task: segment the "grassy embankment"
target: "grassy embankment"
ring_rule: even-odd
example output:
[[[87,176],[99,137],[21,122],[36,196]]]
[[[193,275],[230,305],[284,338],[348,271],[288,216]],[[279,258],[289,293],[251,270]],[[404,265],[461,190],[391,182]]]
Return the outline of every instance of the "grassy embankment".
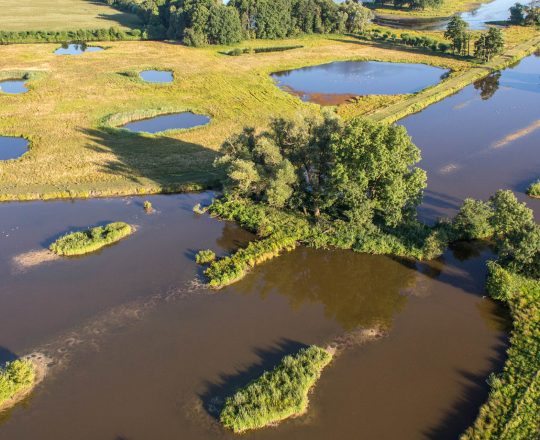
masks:
[[[271,117],[291,117],[300,112],[317,112],[320,106],[305,103],[277,88],[269,76],[271,72],[339,60],[372,60],[427,63],[460,72],[472,66],[466,61],[414,51],[395,50],[375,44],[365,44],[345,36],[312,36],[293,40],[279,41],[280,45],[301,45],[305,47],[289,51],[253,54],[231,57],[219,53],[232,47],[187,48],[180,45],[156,42],[107,42],[105,51],[68,57],[54,55],[55,44],[3,46],[0,71],[44,72],[41,78],[27,82],[31,91],[21,96],[2,96],[0,110],[0,131],[2,135],[24,136],[31,141],[30,151],[18,160],[5,161],[0,164],[0,200],[26,200],[46,198],[105,196],[195,190],[214,185],[221,178],[212,165],[217,149],[224,139],[244,126],[265,127]],[[189,110],[212,117],[211,123],[203,127],[157,135],[135,134],[112,127],[124,119],[172,111]],[[154,85],[120,73],[143,70],[148,67],[174,71],[175,82],[165,85]],[[241,43],[241,47],[277,46],[276,41],[251,41]],[[377,97],[373,97],[374,106],[385,105]]]
[[[505,302],[511,310],[513,324],[507,358],[502,374],[490,377],[491,391],[487,402],[481,407],[479,415],[474,425],[465,432],[460,440],[511,440],[540,438],[540,372],[539,368],[540,352],[540,281],[526,278],[512,273],[502,268],[495,263],[491,263],[487,289],[493,298]]]
[[[126,30],[141,26],[141,21],[136,15],[119,11],[110,7],[103,3],[85,0],[40,0],[24,1],[0,0],[0,9],[2,13],[0,25],[0,31],[67,31],[77,29],[106,29],[115,26]]]
[[[221,423],[227,428],[239,433],[247,430],[261,428],[278,422],[290,417],[300,415],[306,411],[308,404],[308,393],[319,378],[322,370],[332,361],[332,353],[316,346],[311,346],[301,350],[295,355],[286,356],[274,370],[267,372],[226,400],[225,405],[220,416]]]
[[[457,13],[468,11],[478,8],[482,3],[488,3],[494,0],[443,0],[443,4],[439,7],[434,8],[416,9],[397,8],[390,5],[386,5],[374,8],[375,13],[384,17],[397,16],[400,18],[410,18],[419,19],[423,18],[436,19],[443,19],[451,16]]]
[[[0,367],[0,411],[10,406],[17,401],[17,396],[28,393],[31,390],[35,383],[36,375],[35,368],[30,360],[20,359],[7,363],[4,367]]]
[[[92,228],[82,231],[74,232],[63,236],[50,245],[50,250],[58,255],[67,256],[72,256],[81,255],[95,251],[116,242],[129,235],[133,232],[133,228],[128,224],[121,222],[114,222],[106,225]]]

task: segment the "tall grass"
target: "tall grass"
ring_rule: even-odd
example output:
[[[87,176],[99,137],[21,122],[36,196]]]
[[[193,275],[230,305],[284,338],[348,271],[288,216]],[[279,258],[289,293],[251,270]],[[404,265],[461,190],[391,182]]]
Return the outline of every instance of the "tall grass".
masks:
[[[2,368],[0,368],[0,408],[9,400],[16,396],[19,393],[27,391],[34,385],[36,374],[35,369],[31,361],[22,359],[19,359],[8,363]]]
[[[461,440],[530,440],[540,438],[540,280],[529,279],[515,274],[503,268],[496,263],[490,261],[487,288],[493,298],[505,302],[509,307],[512,315],[513,325],[507,357],[503,371],[500,375],[493,374],[490,378],[491,389],[488,400],[481,408],[476,422],[462,435]]]
[[[300,350],[296,355],[286,356],[274,370],[265,373],[260,377],[227,399],[220,416],[220,420],[223,426],[238,433],[248,430],[261,428],[293,416],[301,414],[306,411],[308,404],[308,394],[319,378],[322,370],[330,363],[332,356],[328,351],[316,346],[312,346]]]
[[[107,225],[91,228],[84,231],[73,232],[63,236],[50,245],[50,250],[58,255],[69,256],[81,255],[95,251],[103,247],[118,241],[132,233],[132,227],[128,224],[121,222],[114,222]]]

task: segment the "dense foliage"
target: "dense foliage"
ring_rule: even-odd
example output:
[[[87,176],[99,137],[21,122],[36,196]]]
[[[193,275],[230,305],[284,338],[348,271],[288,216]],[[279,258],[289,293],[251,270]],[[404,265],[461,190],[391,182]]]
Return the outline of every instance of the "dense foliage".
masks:
[[[347,0],[339,5],[330,0],[232,0],[226,5],[220,0],[105,0],[110,5],[139,15],[145,24],[144,33],[150,38],[158,36],[179,40],[190,46],[202,46],[208,44],[229,44],[252,38],[277,39],[301,34],[342,32],[357,33],[363,30],[373,17],[373,13],[358,2]]]
[[[216,258],[216,254],[211,250],[200,250],[196,255],[196,263],[199,264],[205,264],[214,261]]]
[[[260,428],[303,412],[308,407],[308,393],[319,378],[322,370],[330,363],[332,356],[329,352],[316,346],[311,346],[300,350],[297,354],[284,357],[281,362],[274,370],[264,373],[257,379],[227,399],[220,415],[220,421],[227,428],[237,432]]]
[[[447,26],[444,36],[447,39],[451,41],[452,49],[454,53],[462,55],[468,55],[470,51],[471,34],[468,30],[468,23],[463,20],[458,14],[452,18]]]
[[[25,43],[61,42],[76,41],[80,42],[97,41],[108,41],[135,40],[143,38],[141,31],[137,29],[125,31],[118,28],[112,27],[108,29],[84,29],[69,31],[11,31],[0,31],[0,44]]]
[[[96,227],[81,231],[70,233],[58,239],[50,245],[50,250],[58,255],[69,256],[80,255],[95,251],[105,246],[118,241],[132,233],[132,227],[128,224],[121,222],[115,222],[102,226]]]
[[[502,31],[499,29],[494,27],[490,27],[488,31],[481,34],[475,43],[475,56],[480,59],[484,61],[488,61],[495,55],[501,53],[504,47],[504,37]]]
[[[527,190],[527,194],[532,197],[536,197],[534,198],[540,197],[540,180],[537,180],[530,185]]]
[[[524,5],[520,3],[517,3],[509,9],[510,13],[509,21],[514,24],[529,26],[540,26],[540,1],[533,1],[528,5]]]
[[[374,5],[390,5],[396,8],[407,9],[416,10],[414,9],[437,8],[443,4],[444,0],[374,0]]]
[[[31,361],[19,359],[12,362],[7,363],[4,367],[0,367],[0,408],[7,401],[19,393],[26,391],[32,387],[35,381],[35,369]]]

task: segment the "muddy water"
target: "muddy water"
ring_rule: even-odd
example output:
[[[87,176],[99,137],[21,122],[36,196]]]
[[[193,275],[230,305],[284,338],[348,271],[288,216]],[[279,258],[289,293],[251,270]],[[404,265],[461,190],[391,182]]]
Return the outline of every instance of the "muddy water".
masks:
[[[351,97],[375,94],[379,95],[415,93],[431,85],[436,84],[447,71],[436,67],[418,64],[364,61],[345,61],[313,66],[287,71],[274,73],[272,77],[279,87],[297,96],[306,101],[335,105],[345,101]]]
[[[148,197],[157,212],[150,215],[143,212],[143,197],[66,202],[0,204],[0,356],[4,359],[34,351],[43,352],[53,359],[51,374],[29,399],[0,418],[0,439],[193,439],[234,438],[218,426],[213,417],[221,399],[264,369],[273,367],[283,355],[307,344],[340,341],[342,353],[324,375],[312,398],[309,415],[282,424],[279,428],[248,434],[247,438],[278,439],[378,438],[383,439],[453,438],[472,421],[488,390],[483,380],[488,372],[500,368],[505,341],[504,320],[489,299],[481,299],[487,249],[461,248],[449,252],[439,261],[427,266],[340,251],[318,251],[301,248],[260,267],[240,283],[216,294],[190,283],[199,272],[193,260],[196,249],[209,248],[224,254],[251,238],[234,225],[192,213],[192,205],[209,201],[210,194]],[[137,233],[118,244],[86,257],[48,261],[28,268],[16,264],[28,251],[43,249],[61,233],[118,219],[137,225]],[[358,343],[357,326],[385,328],[389,336],[365,345]]]
[[[141,133],[157,133],[170,130],[191,128],[209,123],[210,119],[208,116],[196,114],[189,112],[183,112],[181,113],[169,114],[132,122],[124,125],[121,127],[131,131]]]
[[[457,94],[429,107],[423,111],[400,121],[408,130],[417,146],[421,149],[423,159],[419,165],[428,171],[428,186],[421,211],[422,217],[432,220],[440,216],[449,216],[454,214],[465,197],[473,197],[486,199],[498,189],[511,189],[536,212],[537,220],[540,220],[540,202],[526,197],[525,192],[529,184],[540,177],[540,56],[531,55],[515,66],[468,87]]]

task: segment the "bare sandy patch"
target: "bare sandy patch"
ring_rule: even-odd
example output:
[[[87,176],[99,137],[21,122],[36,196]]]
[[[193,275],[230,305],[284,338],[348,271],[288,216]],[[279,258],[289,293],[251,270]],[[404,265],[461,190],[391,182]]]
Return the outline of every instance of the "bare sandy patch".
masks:
[[[48,262],[54,261],[59,259],[59,256],[47,249],[37,249],[24,253],[20,254],[14,257],[13,257],[12,261],[16,271],[24,271],[31,268],[42,264]]]

